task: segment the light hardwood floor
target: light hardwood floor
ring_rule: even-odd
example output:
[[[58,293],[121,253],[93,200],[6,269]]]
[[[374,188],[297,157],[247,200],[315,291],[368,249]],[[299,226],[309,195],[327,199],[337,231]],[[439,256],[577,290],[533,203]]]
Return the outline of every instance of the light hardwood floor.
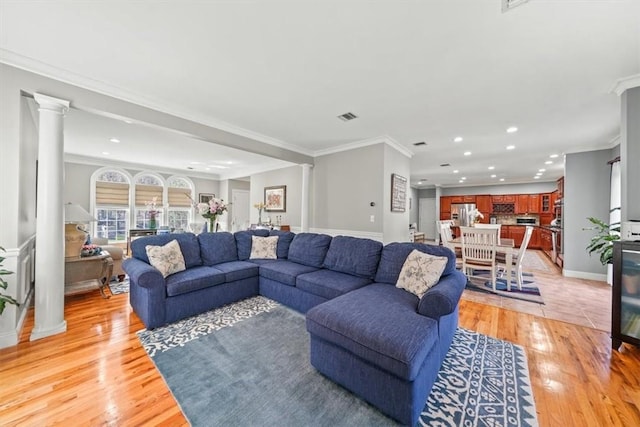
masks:
[[[28,341],[33,322],[33,309],[29,314],[19,345],[0,351],[0,426],[95,425],[161,425],[176,426],[188,425],[165,383],[142,348],[135,333],[144,327],[136,315],[131,313],[127,295],[117,295],[106,301],[96,292],[67,298],[65,312],[68,328],[66,333],[32,342]],[[460,326],[522,345],[526,351],[540,426],[640,426],[640,349],[625,344],[620,352],[611,350],[611,341],[607,332],[465,299],[461,303]],[[552,285],[564,279],[557,273],[536,279]]]

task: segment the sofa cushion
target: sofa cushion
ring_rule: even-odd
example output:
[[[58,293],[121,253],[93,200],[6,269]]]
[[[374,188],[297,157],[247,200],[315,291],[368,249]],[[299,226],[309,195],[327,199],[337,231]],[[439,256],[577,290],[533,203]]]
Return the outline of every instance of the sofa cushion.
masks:
[[[160,272],[164,278],[172,274],[185,270],[185,263],[177,240],[173,240],[162,246],[147,245],[145,248],[150,264]]]
[[[131,243],[132,256],[150,265],[150,262],[145,249],[146,245],[162,246],[172,240],[177,240],[184,258],[186,269],[193,267],[202,265],[202,260],[200,254],[200,247],[196,235],[189,233],[175,233],[173,234],[167,234],[151,236],[147,236],[135,239]]]
[[[311,233],[298,233],[293,239],[289,248],[288,260],[309,266],[318,268],[322,268],[326,254],[332,239],[330,235]]]
[[[201,267],[194,267],[167,277],[166,282],[167,294],[169,297],[178,295],[221,284],[225,282],[225,273],[213,267],[199,266]]]
[[[233,234],[236,241],[238,260],[244,261],[249,259],[251,251],[252,243],[252,236],[255,235],[265,237],[269,236],[269,230],[263,229],[256,230],[249,230],[239,231]]]
[[[438,323],[434,319],[418,314],[416,310],[418,299],[413,295],[400,289],[384,284],[374,283],[321,304],[308,311],[306,315],[307,330],[313,335],[344,349],[378,367],[387,371],[406,381],[414,381],[426,357],[438,343]]]
[[[295,234],[289,231],[271,230],[269,236],[279,236],[277,248],[277,258],[284,259],[288,258],[288,254],[291,242],[295,236]]]
[[[203,233],[197,236],[200,247],[203,265],[212,266],[221,263],[234,261],[238,261],[236,242],[234,235],[228,232],[218,232],[214,233]]]
[[[215,268],[225,273],[226,282],[230,282],[247,278],[251,277],[258,276],[259,272],[259,267],[255,264],[250,262],[244,261],[233,261],[225,263],[217,264],[216,263]]]
[[[252,244],[251,251],[249,259],[277,259],[277,248],[278,236],[273,236],[263,237],[254,235],[252,238]]]
[[[443,246],[430,245],[419,243],[411,243],[406,242],[402,243],[391,243],[384,246],[374,281],[382,283],[396,284],[403,265],[407,257],[414,249],[431,255],[447,257],[448,261],[442,275],[446,275],[456,271],[455,266],[455,254],[449,249]]]
[[[337,236],[332,239],[324,261],[324,267],[336,271],[359,276],[373,279],[376,273],[383,245],[380,242],[369,239],[344,236]]]
[[[291,286],[295,286],[297,277],[302,274],[309,273],[317,270],[317,268],[285,260],[275,260],[269,263],[261,264],[259,272],[260,276],[266,278]]]
[[[443,270],[446,266],[448,259],[445,257],[439,257],[424,253],[414,249],[408,256],[404,263],[400,273],[396,287],[403,289],[415,295],[419,298],[423,297],[425,293],[439,281]]]
[[[326,269],[321,269],[313,272],[299,275],[296,280],[296,287],[310,293],[327,299],[331,299],[371,283],[371,279],[356,276]]]

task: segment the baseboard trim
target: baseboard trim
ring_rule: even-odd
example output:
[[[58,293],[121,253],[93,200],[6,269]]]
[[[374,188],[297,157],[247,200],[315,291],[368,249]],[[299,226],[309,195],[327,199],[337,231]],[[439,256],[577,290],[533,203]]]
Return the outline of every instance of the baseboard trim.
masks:
[[[575,271],[563,269],[562,272],[564,277],[576,278],[590,280],[601,281],[606,282],[607,278],[607,274],[591,273],[589,272]]]

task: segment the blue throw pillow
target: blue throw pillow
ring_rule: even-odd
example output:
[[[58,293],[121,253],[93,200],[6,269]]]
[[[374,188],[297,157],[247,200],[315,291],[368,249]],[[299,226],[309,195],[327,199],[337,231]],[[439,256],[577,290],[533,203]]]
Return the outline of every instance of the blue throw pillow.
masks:
[[[226,232],[218,232],[214,233],[203,233],[198,236],[203,264],[207,266],[211,266],[225,262],[236,261],[238,260],[236,241],[233,234]]]
[[[287,259],[291,242],[294,240],[295,234],[289,231],[271,230],[269,234],[271,236],[279,236],[277,247],[277,258],[282,259]]]
[[[358,276],[372,279],[375,275],[383,246],[381,242],[370,239],[345,236],[335,236],[332,240],[324,261],[324,267],[336,271]]]
[[[318,268],[322,268],[326,254],[332,239],[330,235],[311,233],[301,233],[296,235],[290,245],[289,249],[288,260],[305,265]]]

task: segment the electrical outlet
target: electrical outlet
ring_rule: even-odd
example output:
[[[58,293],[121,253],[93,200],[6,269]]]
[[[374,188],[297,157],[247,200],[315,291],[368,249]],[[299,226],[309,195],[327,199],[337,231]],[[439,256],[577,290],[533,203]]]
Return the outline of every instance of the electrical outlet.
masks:
[[[370,222],[373,222],[371,223],[375,222],[375,217],[374,215],[370,215]]]

